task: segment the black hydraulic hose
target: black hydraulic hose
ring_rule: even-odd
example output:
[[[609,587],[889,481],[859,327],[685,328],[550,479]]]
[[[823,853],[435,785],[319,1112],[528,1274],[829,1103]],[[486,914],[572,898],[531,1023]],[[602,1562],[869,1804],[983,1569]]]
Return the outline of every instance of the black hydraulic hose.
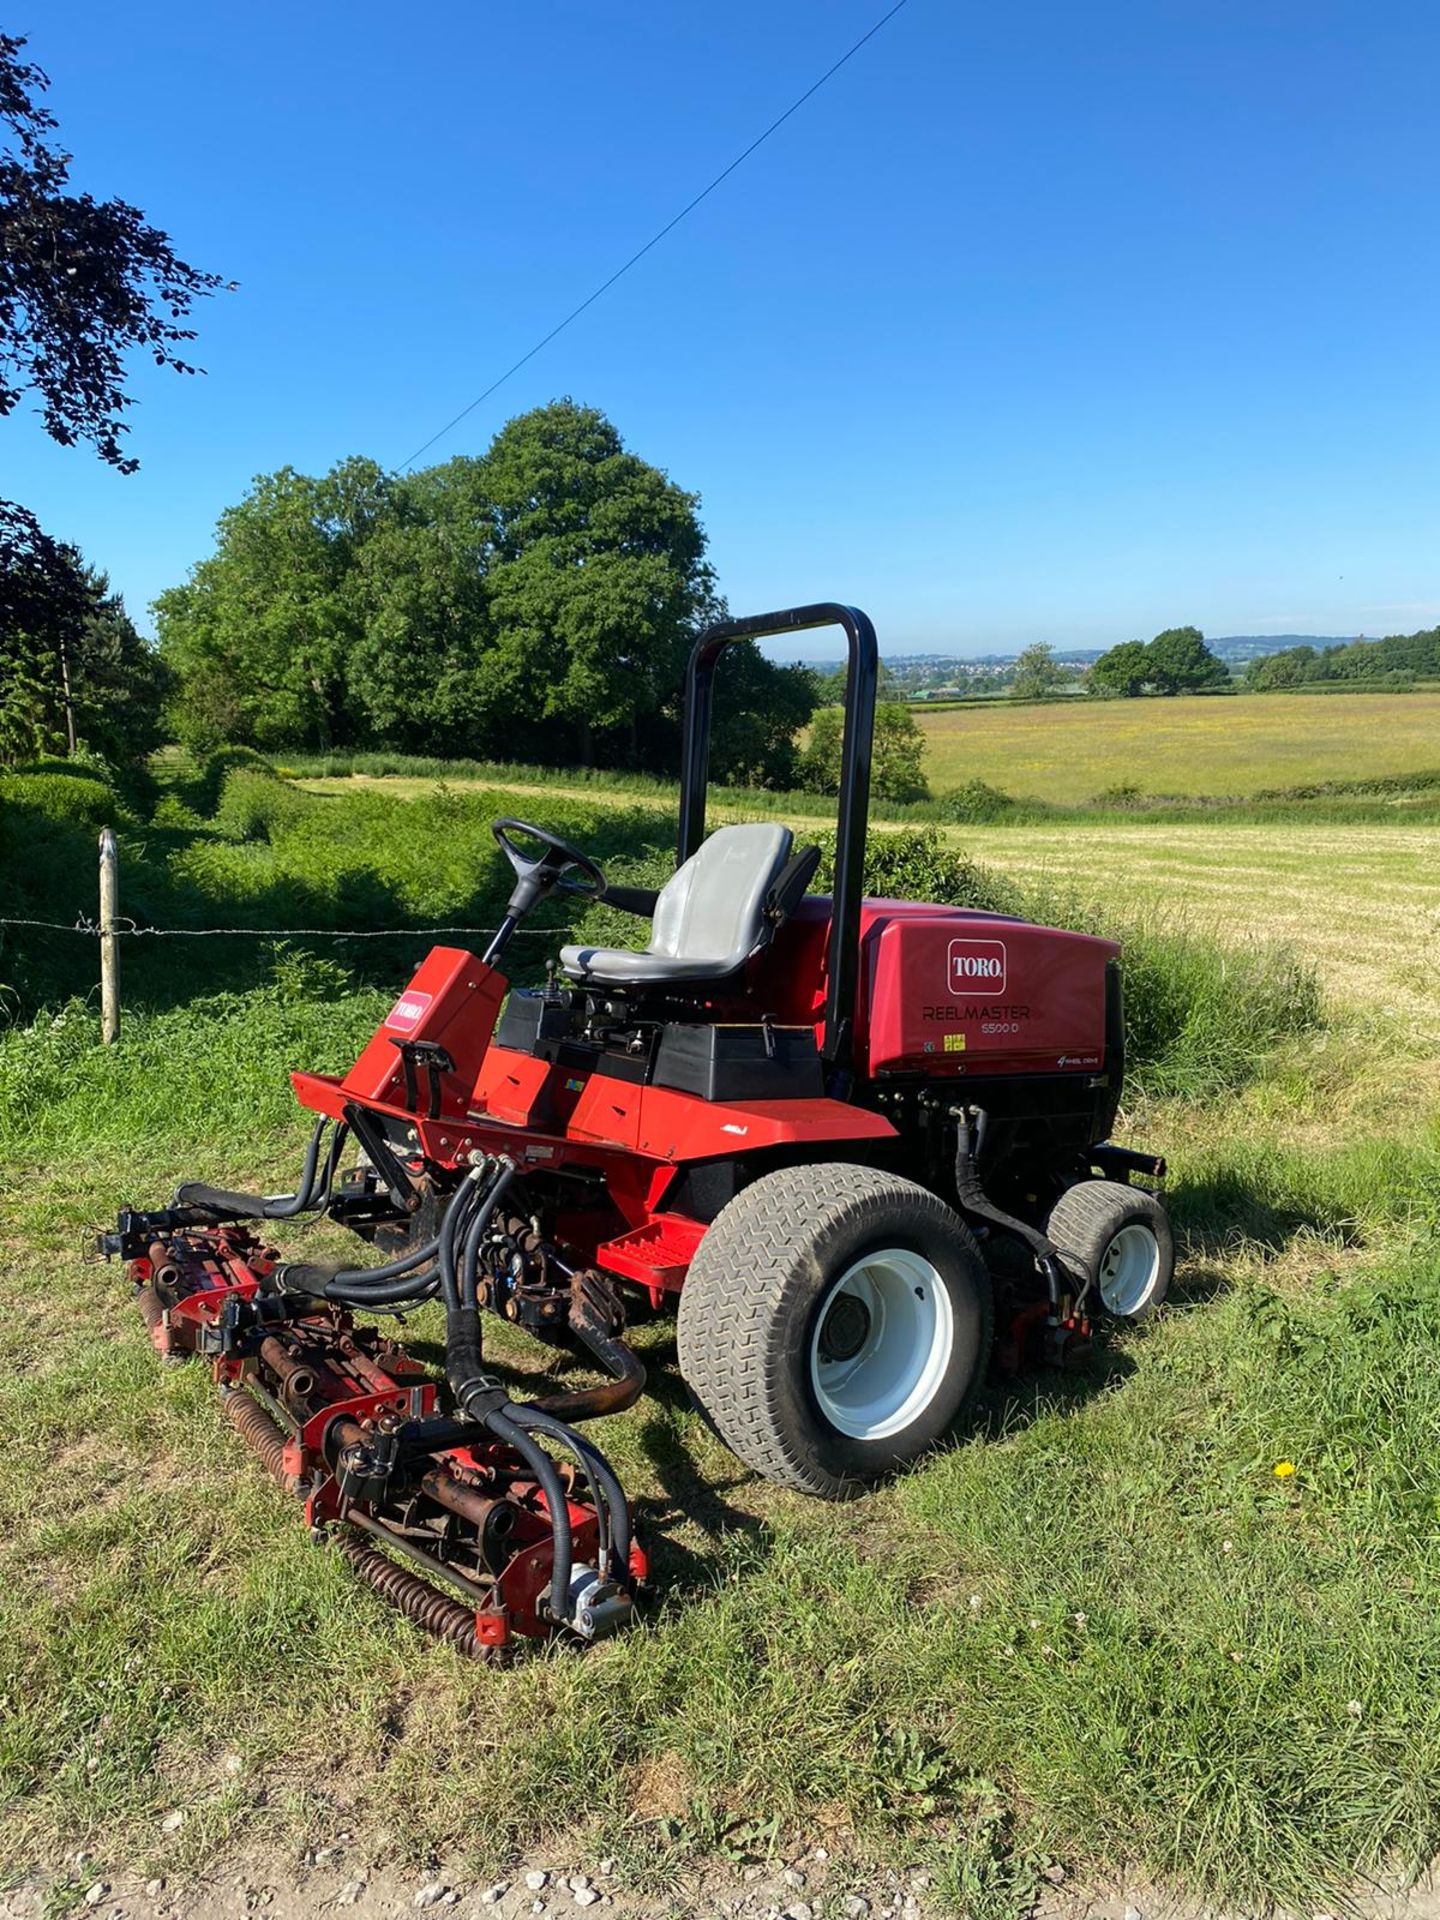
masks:
[[[484,1372],[482,1337],[476,1296],[479,1286],[458,1270],[461,1255],[477,1249],[481,1235],[515,1169],[509,1162],[503,1163],[482,1198],[456,1197],[442,1227],[440,1253],[441,1289],[446,1308],[446,1375],[461,1410],[484,1419],[490,1407],[508,1404],[508,1398]],[[478,1396],[486,1405],[472,1411],[471,1401]],[[462,1297],[462,1283],[469,1298]]]
[[[299,1185],[293,1194],[264,1197],[214,1188],[199,1182],[185,1183],[176,1188],[173,1204],[198,1206],[217,1214],[244,1219],[287,1219],[311,1209],[314,1199],[322,1137],[330,1120],[322,1115],[315,1123],[303,1165]]]
[[[462,1415],[479,1419],[490,1434],[520,1455],[542,1490],[550,1513],[552,1541],[551,1613],[557,1620],[569,1623],[569,1586],[573,1563],[573,1539],[565,1490],[554,1462],[514,1419],[507,1393],[483,1369],[480,1323],[477,1305],[478,1279],[470,1276],[484,1230],[515,1173],[513,1162],[501,1161],[484,1190],[472,1185],[452,1202],[441,1228],[439,1251],[440,1285],[446,1308],[446,1373]]]
[[[307,1294],[339,1301],[351,1299],[401,1300],[409,1294],[419,1294],[436,1279],[434,1272],[417,1272],[435,1257],[439,1241],[432,1241],[384,1265],[355,1269],[340,1269],[292,1261],[277,1269],[275,1280],[280,1291]]]
[[[473,1201],[462,1194],[453,1202],[442,1227],[440,1253],[441,1288],[446,1307],[446,1376],[458,1403],[466,1413],[476,1412],[471,1403],[478,1397],[484,1404],[478,1411],[478,1417],[485,1418],[489,1407],[508,1405],[508,1399],[483,1370],[483,1347],[478,1304],[478,1274],[475,1270],[480,1240],[516,1170],[512,1162],[503,1159],[495,1164],[489,1184]]]
[[[362,1311],[383,1310],[392,1306],[417,1306],[436,1297],[438,1290],[438,1278],[433,1274],[425,1276],[418,1284],[413,1278],[365,1291],[357,1288],[340,1289],[331,1284],[324,1291],[324,1298],[338,1304],[355,1308]]]
[[[341,1120],[336,1125],[325,1160],[323,1173],[318,1193],[313,1197],[316,1210],[325,1212],[328,1208],[341,1155],[350,1132],[349,1124]]]
[[[616,1575],[623,1580],[629,1577],[631,1537],[628,1505],[617,1475],[604,1455],[588,1438],[539,1409],[522,1405],[512,1408],[511,1416],[518,1424],[549,1435],[569,1447],[579,1459],[602,1520],[602,1530],[608,1514],[613,1544],[611,1564]],[[603,1557],[600,1572],[605,1572]]]
[[[298,1187],[294,1194],[269,1197],[265,1199],[263,1217],[270,1219],[292,1218],[310,1208],[315,1191],[316,1177],[322,1140],[328,1121],[324,1115],[316,1121],[307,1151]]]
[[[473,1208],[457,1256],[457,1282],[459,1303],[462,1308],[475,1313],[479,1312],[479,1280],[478,1261],[480,1244],[494,1209],[492,1201]]]
[[[334,1282],[347,1286],[387,1280],[413,1270],[434,1258],[439,1248],[439,1237],[381,1266],[366,1268],[337,1270],[333,1277]]]
[[[509,1416],[518,1425],[529,1430],[543,1431],[574,1454],[597,1516],[598,1534],[596,1565],[602,1577],[610,1563],[610,1545],[612,1530],[612,1518],[604,1489],[595,1473],[591,1462],[576,1443],[576,1437],[568,1433],[559,1422],[542,1427],[526,1416],[529,1410],[522,1405],[512,1405]]]
[[[569,1594],[573,1561],[573,1542],[567,1499],[555,1463],[510,1415],[516,1410],[508,1407],[504,1410],[497,1408],[483,1416],[484,1424],[496,1438],[519,1453],[541,1487],[550,1511],[552,1537],[551,1614],[558,1621],[568,1624],[570,1620]]]
[[[974,1133],[963,1111],[952,1110],[958,1117],[955,1168],[956,1195],[964,1211],[1021,1240],[1030,1250],[1046,1285],[1052,1314],[1059,1314],[1067,1276],[1057,1248],[1043,1233],[993,1204],[985,1193],[977,1164],[990,1118],[984,1109],[976,1109],[978,1122]],[[1076,1305],[1083,1301],[1085,1289],[1082,1285]]]
[[[448,1311],[458,1311],[461,1305],[458,1276],[458,1252],[456,1241],[462,1226],[468,1219],[472,1208],[476,1203],[476,1189],[472,1181],[468,1181],[453,1198],[442,1222],[438,1239],[438,1251],[442,1293]]]
[[[478,1272],[478,1252],[483,1235],[500,1201],[515,1175],[514,1165],[503,1161],[497,1176],[468,1226],[460,1252],[458,1271],[460,1304],[478,1312],[479,1277]]]

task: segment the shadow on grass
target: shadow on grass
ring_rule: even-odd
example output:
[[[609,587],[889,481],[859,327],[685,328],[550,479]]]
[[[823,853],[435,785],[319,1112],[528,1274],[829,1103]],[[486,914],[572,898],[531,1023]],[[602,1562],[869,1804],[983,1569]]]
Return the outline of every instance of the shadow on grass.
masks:
[[[1188,1179],[1166,1197],[1184,1266],[1193,1261],[1210,1262],[1246,1247],[1277,1255],[1303,1232],[1322,1236],[1346,1248],[1364,1244],[1361,1228],[1338,1197],[1328,1203],[1314,1196],[1279,1192],[1255,1184],[1241,1169],[1217,1168],[1198,1178]],[[1203,1290],[1205,1271],[1203,1263],[1198,1273],[1188,1272],[1178,1292],[1190,1299],[1209,1296]]]

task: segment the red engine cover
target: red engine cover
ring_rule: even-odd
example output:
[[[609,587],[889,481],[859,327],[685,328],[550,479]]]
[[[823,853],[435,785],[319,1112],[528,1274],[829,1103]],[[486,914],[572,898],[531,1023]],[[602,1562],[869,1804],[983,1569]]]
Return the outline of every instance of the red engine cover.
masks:
[[[867,1075],[917,1072],[963,1076],[1059,1071],[1094,1072],[1102,1066],[1105,1043],[1106,967],[1121,949],[1108,940],[962,909],[899,901],[867,900],[862,908],[860,975],[855,1013],[855,1066]],[[829,900],[808,899],[761,962],[755,993],[783,1019],[823,1018],[823,961],[829,929]]]

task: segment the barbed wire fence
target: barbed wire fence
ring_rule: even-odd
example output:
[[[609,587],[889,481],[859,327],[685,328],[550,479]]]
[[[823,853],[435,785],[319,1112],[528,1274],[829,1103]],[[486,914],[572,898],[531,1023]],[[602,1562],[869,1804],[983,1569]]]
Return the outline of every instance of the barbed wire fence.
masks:
[[[122,915],[109,931],[116,937],[175,938],[187,939],[231,936],[328,938],[340,940],[379,939],[393,940],[426,936],[453,935],[494,936],[498,927],[444,926],[415,927],[404,925],[383,929],[354,929],[283,927],[164,928],[140,925]],[[103,938],[107,929],[81,912],[73,923],[0,916],[0,927],[33,928]],[[513,936],[560,936],[574,931],[570,927],[515,928]]]
[[[443,925],[370,928],[229,926],[225,927],[163,927],[141,923],[118,912],[118,857],[112,832],[108,828],[100,835],[100,914],[97,919],[80,909],[71,923],[24,916],[0,916],[0,929],[26,929],[93,939],[100,943],[100,978],[102,1009],[102,1043],[109,1045],[118,1041],[120,1008],[118,943],[123,939],[160,940],[200,940],[218,938],[252,938],[266,940],[403,940],[443,937],[491,938],[499,929],[494,926]],[[574,928],[545,926],[512,928],[512,937],[561,938],[573,932]]]

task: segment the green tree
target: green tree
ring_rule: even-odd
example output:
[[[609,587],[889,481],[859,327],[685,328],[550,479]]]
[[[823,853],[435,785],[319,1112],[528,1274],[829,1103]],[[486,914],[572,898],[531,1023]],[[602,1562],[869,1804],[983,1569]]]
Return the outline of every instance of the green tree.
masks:
[[[99,753],[117,768],[133,767],[158,746],[163,738],[163,712],[171,679],[155,647],[141,636],[105,574],[87,569],[84,576],[85,606],[69,668],[74,725],[79,745]]]
[[[352,723],[352,710],[365,714],[364,697],[351,699],[355,652],[365,630],[359,558],[365,544],[394,515],[393,484],[373,461],[352,457],[317,481],[287,468],[256,480],[246,498],[221,516],[216,552],[193,569],[190,581],[159,596],[155,608],[161,650],[181,683],[174,717],[182,738],[198,746],[231,739],[264,747],[295,743],[324,746],[365,738],[364,726]]]
[[[318,480],[287,469],[257,480],[244,500],[221,517],[215,552],[155,605],[163,652],[181,681],[173,713],[181,736],[196,745],[230,739],[260,746],[362,744],[431,752],[674,768],[679,758],[677,700],[695,630],[720,611],[694,498],[628,450],[604,415],[565,400],[512,419],[483,456],[457,458],[404,479],[385,475],[371,460],[349,459]],[[775,666],[749,645],[732,650],[724,671],[732,695],[717,726],[711,762],[717,777],[786,785],[794,776],[794,735],[814,710],[808,672]]]
[[[1054,658],[1053,648],[1048,643],[1034,643],[1022,651],[1017,659],[1011,690],[1012,696],[1019,699],[1039,698],[1057,691],[1064,683],[1067,675]]]
[[[1088,685],[1091,692],[1117,697],[1136,697],[1143,692],[1150,675],[1149,649],[1144,642],[1128,641],[1119,644],[1100,656],[1089,669]]]
[[[356,735],[370,743],[407,751],[484,751],[515,758],[517,744],[485,714],[481,674],[489,637],[486,585],[483,573],[454,541],[447,525],[418,518],[413,502],[401,496],[396,513],[375,528],[357,553],[351,596],[361,631],[344,656],[349,720]]]
[[[495,634],[483,668],[484,691],[527,715],[558,721],[568,731],[582,765],[594,762],[598,733],[619,730],[634,751],[640,724],[662,708],[679,685],[693,632],[718,609],[695,497],[625,448],[618,432],[602,413],[564,399],[520,416],[500,431],[485,458],[483,477],[494,515],[494,549],[487,580]]]
[[[57,121],[38,101],[50,83],[43,70],[21,59],[25,39],[0,32],[0,123],[6,143],[0,154],[0,419],[10,414],[28,390],[39,396],[46,431],[62,446],[88,439],[106,462],[128,473],[138,464],[121,450],[122,412],[131,404],[125,389],[125,353],[140,347],[157,363],[183,373],[195,372],[178,352],[195,334],[182,324],[195,300],[223,286],[219,276],[197,270],[178,258],[165,234],[147,223],[138,209],[116,198],[102,203],[68,187],[72,156],[54,143]]]
[[[1249,691],[1262,692],[1294,686],[1319,677],[1320,658],[1315,649],[1307,644],[1249,661],[1245,673],[1245,685]]]
[[[1147,648],[1147,681],[1161,694],[1195,692],[1231,684],[1229,672],[1208,647],[1200,630],[1192,626],[1166,630],[1156,635]]]
[[[85,568],[74,548],[53,544],[41,552],[0,539],[0,762],[11,764],[30,758],[88,748],[120,767],[131,765],[158,744],[166,678],[159,659],[138,633],[105,577]]]
[[[929,793],[923,770],[924,735],[909,708],[897,703],[882,703],[876,709],[871,788],[873,797],[901,802],[925,798]],[[799,760],[803,784],[811,791],[834,794],[839,792],[844,721],[844,709],[832,706],[822,708],[815,714],[810,735]]]
[[[815,677],[807,666],[780,666],[765,657],[753,640],[743,640],[725,650],[715,682],[715,699],[710,732],[710,778],[743,787],[793,787],[800,778],[800,757],[795,738],[815,711]],[[674,710],[678,722],[678,701]]]

